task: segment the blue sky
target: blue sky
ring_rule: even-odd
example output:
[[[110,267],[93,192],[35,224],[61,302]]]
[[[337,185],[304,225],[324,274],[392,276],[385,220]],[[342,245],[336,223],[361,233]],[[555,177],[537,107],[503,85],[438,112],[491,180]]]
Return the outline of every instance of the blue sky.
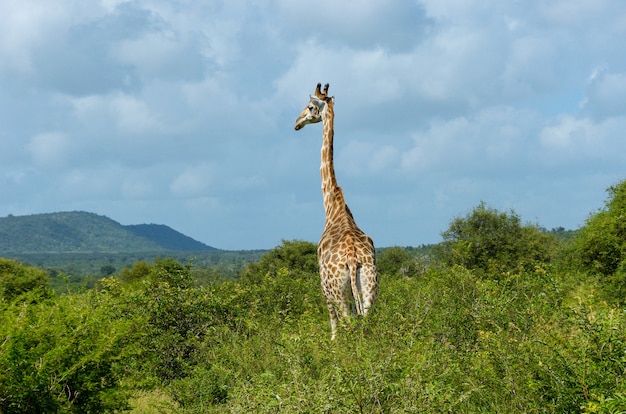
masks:
[[[335,171],[359,226],[380,246],[435,244],[454,217],[465,214],[482,201],[503,212],[512,209],[525,220],[546,227],[578,228],[592,212],[603,206],[606,188],[626,178],[626,3],[620,0],[487,1],[429,0],[320,0],[314,3],[287,0],[239,1],[3,0],[0,9],[0,216],[79,210],[103,214],[123,224],[162,223],[212,246],[224,249],[273,248],[283,239],[318,240],[324,223],[319,174],[321,125],[311,125],[296,133],[292,126],[317,82],[328,83],[335,98]]]

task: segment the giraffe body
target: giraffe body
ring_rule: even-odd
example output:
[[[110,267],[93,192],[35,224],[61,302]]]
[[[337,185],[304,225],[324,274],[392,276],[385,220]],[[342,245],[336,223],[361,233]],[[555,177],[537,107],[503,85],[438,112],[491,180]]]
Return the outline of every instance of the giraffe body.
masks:
[[[305,124],[323,122],[323,139],[321,151],[321,164],[320,171],[322,183],[322,191],[326,218],[324,230],[318,245],[318,258],[322,290],[326,301],[330,316],[332,339],[336,336],[338,321],[351,313],[353,305],[356,313],[365,316],[377,297],[378,281],[373,241],[357,225],[349,208],[346,203],[342,189],[338,186],[335,175],[333,159],[334,119],[334,98],[327,96],[328,83],[321,92],[321,84],[318,84],[314,95],[296,122],[295,129],[299,131]]]

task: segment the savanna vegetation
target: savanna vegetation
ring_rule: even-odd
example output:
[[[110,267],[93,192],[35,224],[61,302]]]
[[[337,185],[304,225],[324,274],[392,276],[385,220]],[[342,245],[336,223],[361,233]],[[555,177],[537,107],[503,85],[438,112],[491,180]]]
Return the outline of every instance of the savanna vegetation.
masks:
[[[336,341],[330,341],[328,317],[319,286],[314,244],[288,240],[242,270],[236,278],[222,278],[219,273],[171,258],[139,262],[100,278],[92,289],[60,293],[51,289],[46,271],[11,260],[0,260],[0,413],[70,412],[199,413],[223,412],[350,413],[428,412],[481,413],[613,413],[626,411],[626,181],[609,189],[606,206],[593,214],[574,236],[561,237],[562,230],[550,232],[525,222],[513,211],[503,213],[481,203],[464,216],[454,218],[443,235],[443,242],[427,255],[415,254],[420,251],[397,247],[379,251],[380,295],[372,313],[364,319],[354,317],[345,321]]]

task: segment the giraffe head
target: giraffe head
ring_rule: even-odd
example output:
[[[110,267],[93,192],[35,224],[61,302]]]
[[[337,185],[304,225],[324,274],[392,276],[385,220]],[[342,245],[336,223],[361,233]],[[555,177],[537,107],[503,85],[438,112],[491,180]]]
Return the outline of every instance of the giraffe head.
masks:
[[[322,115],[327,103],[333,100],[333,98],[328,96],[328,92],[329,84],[326,84],[323,91],[321,89],[321,83],[318,83],[314,95],[310,95],[310,99],[309,102],[297,119],[295,125],[295,130],[299,130],[308,124],[317,123],[322,121]]]

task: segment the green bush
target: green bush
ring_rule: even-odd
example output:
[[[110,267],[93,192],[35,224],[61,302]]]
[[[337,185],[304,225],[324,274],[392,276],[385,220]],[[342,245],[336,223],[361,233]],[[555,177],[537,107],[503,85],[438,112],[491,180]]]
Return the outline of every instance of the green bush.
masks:
[[[132,284],[127,287],[127,310],[135,319],[141,330],[140,342],[142,347],[140,375],[145,375],[146,379],[155,377],[159,383],[186,377],[197,361],[197,352],[209,328],[214,322],[214,310],[216,303],[207,289],[194,287],[190,265],[183,265],[171,258],[161,258],[153,266],[144,263],[128,272],[126,278],[132,280],[141,279],[141,283]]]
[[[268,274],[275,274],[279,269],[283,268],[308,273],[314,273],[318,272],[317,250],[317,246],[312,243],[304,241],[289,241],[283,240],[281,245],[273,249],[262,256],[259,262],[250,264],[243,272],[242,277],[249,277],[262,276]]]
[[[37,290],[46,295],[48,281],[46,272],[38,268],[25,265],[9,259],[0,258],[0,299],[10,302],[15,298],[24,293],[33,290]]]
[[[229,371],[218,366],[203,367],[196,367],[194,371],[189,377],[174,381],[168,388],[174,399],[179,405],[189,411],[194,411],[203,412],[204,407],[226,403],[228,396],[228,392],[232,379]]]
[[[134,263],[132,267],[126,267],[121,270],[121,277],[125,282],[130,283],[146,279],[152,271],[153,267],[148,263],[144,261],[139,261]]]
[[[427,260],[425,257],[416,256],[410,253],[405,249],[401,247],[390,247],[382,250],[377,256],[377,269],[380,276],[401,276],[408,277],[419,276],[425,272]]]
[[[576,264],[581,266],[583,270],[594,272],[607,276],[615,273],[626,257],[626,180],[619,184],[611,187],[607,190],[609,197],[605,204],[605,208],[592,215],[588,218],[584,227],[580,229],[573,242],[573,255],[576,260]]]
[[[601,277],[603,286],[602,291],[607,299],[620,304],[626,303],[626,180],[607,189],[609,197],[605,204],[605,208],[590,216],[583,227],[578,231],[566,254],[570,269],[576,269],[595,274]]]
[[[126,407],[126,396],[120,384],[121,372],[130,325],[116,310],[116,305],[108,294],[92,291],[79,295],[67,295],[43,301],[16,301],[0,315],[0,413],[47,412],[101,412]]]
[[[230,303],[231,308],[240,309],[239,315],[252,316],[261,320],[265,320],[278,317],[285,323],[292,322],[305,312],[325,312],[326,307],[322,298],[317,260],[317,248],[313,243],[298,241],[283,241],[281,245],[262,256],[259,262],[249,265],[244,271],[239,281],[235,282],[238,292],[236,300]]]
[[[464,217],[454,219],[447,230],[442,234],[444,240],[435,251],[438,258],[446,265],[460,265],[468,269],[477,270],[492,277],[500,277],[500,273],[514,271],[520,268],[532,268],[535,264],[549,262],[556,244],[555,236],[543,232],[535,225],[522,225],[520,217],[513,211],[509,213],[500,212],[481,203]]]

